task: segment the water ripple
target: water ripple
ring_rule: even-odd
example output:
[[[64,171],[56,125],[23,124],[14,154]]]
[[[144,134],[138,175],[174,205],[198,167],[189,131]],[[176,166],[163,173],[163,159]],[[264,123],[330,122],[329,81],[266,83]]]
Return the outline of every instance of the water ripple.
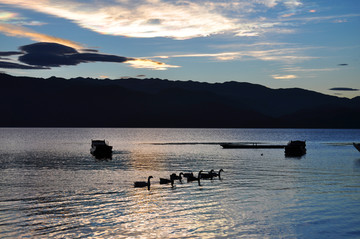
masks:
[[[285,158],[283,150],[224,150],[213,142],[260,141],[278,131],[246,130],[208,130],[195,129],[187,130],[169,129],[165,130],[147,129],[98,129],[64,130],[72,137],[55,139],[54,133],[63,129],[49,129],[51,133],[42,137],[49,141],[48,145],[60,145],[57,149],[49,149],[42,144],[35,146],[24,144],[15,149],[4,149],[0,154],[0,238],[268,238],[359,237],[360,175],[358,152],[348,145],[338,147],[309,140],[309,151],[306,156],[296,160]],[[201,180],[201,186],[196,182],[189,183],[176,181],[174,187],[159,184],[159,177],[168,177],[171,173],[208,171],[213,168],[217,170],[224,168],[223,179]],[[96,161],[89,153],[88,139],[103,133],[107,133],[116,150],[111,161]],[[149,175],[154,176],[150,190],[132,187],[134,181],[146,180]],[[278,135],[275,143],[282,142],[284,138],[301,136],[306,130],[294,131],[289,130]],[[339,142],[349,144],[343,138]],[[5,143],[7,138],[0,135]],[[328,139],[322,142],[334,142]],[[30,141],[35,137],[27,137]],[[68,140],[77,141],[72,144]],[[167,142],[181,142],[176,144]]]

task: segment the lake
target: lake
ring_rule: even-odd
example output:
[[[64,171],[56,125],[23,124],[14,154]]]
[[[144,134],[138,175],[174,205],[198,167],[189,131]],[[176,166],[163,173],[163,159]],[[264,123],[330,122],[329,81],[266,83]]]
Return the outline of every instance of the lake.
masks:
[[[360,153],[352,146],[352,142],[360,142],[360,130],[339,129],[159,129],[115,128],[0,128],[0,238],[237,238],[360,238]],[[295,158],[284,157],[284,149],[223,149],[218,143],[233,142],[251,142],[271,144],[285,144],[291,140],[307,140],[307,155]],[[200,185],[196,182],[176,181],[174,187],[159,184],[159,178],[169,178],[170,173],[191,172],[197,175],[200,170],[206,171],[224,169],[221,179],[202,180]],[[91,139],[107,139],[114,150],[112,160],[97,160],[90,153]],[[134,181],[146,181],[151,174],[151,189],[133,187]]]

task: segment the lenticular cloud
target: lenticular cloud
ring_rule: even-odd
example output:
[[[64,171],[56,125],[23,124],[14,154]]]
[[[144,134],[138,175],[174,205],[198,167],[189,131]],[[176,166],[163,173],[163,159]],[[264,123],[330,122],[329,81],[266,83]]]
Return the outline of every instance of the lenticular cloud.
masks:
[[[20,48],[25,54],[19,57],[19,61],[20,61],[29,65],[48,67],[58,67],[64,65],[76,65],[81,63],[92,62],[117,62],[122,63],[128,60],[132,60],[132,58],[128,58],[120,56],[92,53],[80,53],[73,48],[59,44],[55,43],[48,43],[43,42],[39,43],[36,43],[20,47]]]
[[[15,69],[49,69],[52,67],[56,67],[76,65],[81,63],[100,62],[127,63],[134,68],[140,68],[158,70],[165,70],[169,68],[176,68],[180,66],[169,65],[165,63],[152,60],[151,59],[135,58],[99,53],[95,50],[89,49],[85,49],[80,52],[74,48],[56,43],[42,42],[32,44],[19,47],[21,51],[17,52],[13,51],[9,52],[0,52],[0,64],[0,68]],[[18,59],[19,62],[13,62],[1,57],[2,56],[12,56],[14,55],[20,55]],[[25,66],[21,63],[27,64]]]

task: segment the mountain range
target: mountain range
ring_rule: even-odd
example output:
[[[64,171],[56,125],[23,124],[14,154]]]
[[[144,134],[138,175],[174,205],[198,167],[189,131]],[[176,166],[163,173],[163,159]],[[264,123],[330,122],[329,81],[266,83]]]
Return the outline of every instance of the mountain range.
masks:
[[[67,79],[52,77],[46,79],[40,78],[12,76],[4,73],[0,73],[0,127],[163,127],[240,128],[244,127],[265,128],[359,128],[360,116],[360,96],[352,99],[336,97],[298,88],[278,89],[273,89],[260,85],[241,82],[207,83],[188,81],[174,81],[159,79],[139,79],[135,78],[111,80],[107,79],[77,78]]]

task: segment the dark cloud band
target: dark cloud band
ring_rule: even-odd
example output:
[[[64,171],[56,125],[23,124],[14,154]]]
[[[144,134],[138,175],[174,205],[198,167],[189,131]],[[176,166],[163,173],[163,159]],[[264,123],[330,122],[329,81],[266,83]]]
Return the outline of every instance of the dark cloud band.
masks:
[[[51,69],[48,67],[36,66],[32,66],[26,65],[10,62],[0,61],[0,68],[11,69]]]
[[[51,67],[58,67],[68,65],[77,65],[81,63],[96,62],[111,62],[122,63],[134,59],[120,56],[103,54],[95,53],[80,53],[75,49],[70,47],[55,43],[36,43],[20,47],[20,48],[25,54],[19,57],[19,61],[26,64],[34,66]]]
[[[0,62],[1,60],[0,68],[23,69],[49,69],[52,67],[70,66],[81,64],[79,63],[102,62],[127,63],[136,68],[144,68],[162,70],[171,67],[179,67],[165,64],[165,63],[155,61],[147,59],[133,58],[115,55],[97,53],[99,52],[97,50],[83,49],[79,52],[74,48],[57,43],[41,42],[31,44],[20,47],[21,52],[11,51],[13,52],[0,52]],[[1,56],[10,56],[12,55],[19,55],[17,64]]]
[[[0,52],[0,56],[5,56],[20,55],[24,53],[22,52],[12,51],[9,51],[5,52]]]
[[[81,63],[96,62],[108,62],[123,63],[130,60],[134,60],[134,58],[122,57],[124,56],[110,55],[97,53],[97,50],[85,49],[84,52],[86,53],[80,53],[74,48],[63,45],[57,43],[39,42],[41,43],[36,43],[19,47],[20,51],[14,51],[0,52],[0,59],[3,61],[0,61],[0,68],[13,69],[50,69],[50,67],[58,67],[72,65],[77,65]],[[3,56],[12,56],[14,55],[22,55],[18,57],[18,61],[25,64],[11,62],[4,58],[1,58]]]
[[[359,89],[350,88],[344,87],[334,87],[336,88],[332,88],[328,90],[337,91],[359,91]]]

